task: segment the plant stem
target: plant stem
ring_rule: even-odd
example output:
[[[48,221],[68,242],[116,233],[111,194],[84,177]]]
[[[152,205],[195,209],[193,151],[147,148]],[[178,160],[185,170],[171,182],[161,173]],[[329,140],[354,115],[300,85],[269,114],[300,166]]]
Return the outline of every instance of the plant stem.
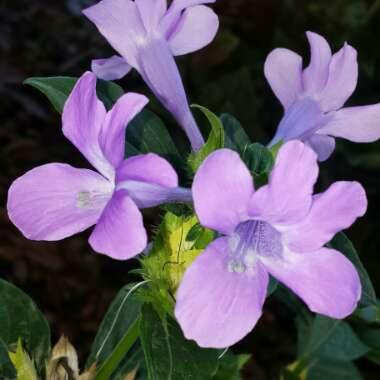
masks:
[[[138,338],[139,336],[139,330],[140,318],[137,318],[132,325],[131,325],[122,339],[115,348],[111,355],[107,358],[97,373],[95,380],[109,380],[112,374],[126,355]]]

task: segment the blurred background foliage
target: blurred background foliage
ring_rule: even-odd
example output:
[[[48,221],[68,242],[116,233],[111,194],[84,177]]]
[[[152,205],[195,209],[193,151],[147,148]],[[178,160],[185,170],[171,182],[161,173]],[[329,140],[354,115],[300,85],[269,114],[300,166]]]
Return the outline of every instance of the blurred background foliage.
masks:
[[[117,262],[92,252],[87,243],[88,232],[59,242],[43,243],[27,241],[9,222],[5,208],[7,189],[13,180],[31,168],[49,162],[67,162],[78,167],[86,167],[87,163],[61,133],[59,116],[40,94],[21,84],[26,77],[61,75],[78,76],[90,67],[91,59],[110,56],[113,51],[89,22],[81,14],[81,9],[96,2],[92,0],[0,0],[0,225],[0,276],[20,287],[32,297],[43,311],[52,327],[54,342],[63,332],[79,350],[82,359],[87,355],[100,321],[113,297],[129,278],[128,272],[134,264]],[[221,19],[221,27],[217,39],[206,49],[178,60],[190,101],[203,105],[217,113],[230,112],[238,118],[252,139],[265,144],[272,137],[282,112],[280,105],[272,93],[263,75],[263,64],[267,54],[275,47],[286,47],[304,55],[305,65],[310,57],[304,31],[311,30],[324,35],[336,51],[346,40],[358,49],[360,70],[357,90],[348,102],[354,106],[380,102],[380,1],[370,0],[218,0],[215,8]],[[380,259],[378,252],[380,246],[379,189],[380,185],[380,142],[366,145],[339,141],[337,149],[331,159],[321,167],[321,179],[318,186],[322,189],[335,180],[359,180],[366,188],[370,203],[368,215],[348,231],[376,287],[380,293]],[[294,360],[296,339],[294,323],[276,300],[271,298],[266,305],[264,315],[257,327],[237,348],[237,352],[246,352],[254,354],[246,367],[246,378],[260,380],[276,378],[281,367]],[[132,73],[119,82],[126,91],[139,91],[151,95],[136,73]],[[377,369],[366,362],[358,362],[365,379],[378,379]],[[162,116],[168,125],[174,125],[170,117],[153,98],[150,107]],[[147,218],[154,223],[157,213],[148,212]],[[171,133],[181,133],[172,128]]]

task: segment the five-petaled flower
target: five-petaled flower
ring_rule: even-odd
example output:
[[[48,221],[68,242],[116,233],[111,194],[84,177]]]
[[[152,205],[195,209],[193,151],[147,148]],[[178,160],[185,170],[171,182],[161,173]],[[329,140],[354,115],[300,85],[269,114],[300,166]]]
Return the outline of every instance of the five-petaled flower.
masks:
[[[223,235],[210,244],[186,271],[176,295],[175,315],[188,339],[194,339],[200,346],[220,348],[232,345],[244,337],[255,325],[262,313],[262,307],[266,297],[269,273],[301,297],[312,311],[334,318],[344,318],[354,311],[361,294],[361,286],[358,274],[352,263],[341,252],[323,247],[337,232],[350,226],[357,218],[365,213],[367,205],[366,194],[358,182],[336,182],[323,193],[313,196],[313,188],[318,176],[317,157],[313,150],[300,141],[290,141],[280,149],[268,184],[255,191],[251,174],[236,152],[226,149],[218,150],[210,155],[201,166],[195,176],[192,189],[195,209],[202,225],[215,230]]]
[[[198,150],[203,145],[204,141],[191,113],[181,78],[173,56],[186,54],[197,50],[209,44],[215,36],[219,25],[218,17],[210,8],[201,4],[215,2],[215,0],[174,0],[167,10],[167,0],[102,0],[97,4],[84,10],[84,14],[94,23],[102,34],[122,57],[114,56],[109,59],[94,60],[92,67],[93,71],[101,78],[109,80],[121,78],[133,67],[138,71],[152,91],[163,104],[175,117],[186,133],[194,150]]]
[[[281,140],[287,141],[295,139],[302,140],[313,148],[317,153],[320,161],[326,160],[335,149],[335,137],[341,137],[356,142],[372,142],[380,138],[380,103],[372,105],[342,108],[345,103],[356,88],[358,75],[357,53],[355,49],[346,43],[338,52],[332,55],[328,42],[321,36],[315,33],[307,32],[307,36],[311,49],[311,58],[310,65],[302,71],[302,57],[288,49],[278,48],[270,53],[265,63],[265,75],[273,91],[284,107],[285,112],[271,145]]]
[[[150,207],[166,202],[177,200],[189,201],[191,197],[190,190],[179,188],[177,174],[168,162],[155,154],[138,155],[124,160],[125,134],[126,125],[141,111],[148,101],[143,95],[128,93],[122,96],[108,113],[96,94],[96,76],[89,71],[80,78],[65,105],[62,117],[64,134],[99,172],[86,169],[78,169],[66,164],[58,163],[47,164],[33,169],[13,182],[9,190],[8,201],[8,213],[11,220],[27,238],[35,240],[59,240],[96,225],[89,239],[89,243],[95,251],[117,259],[128,259],[143,251],[147,244],[147,236],[139,208]]]

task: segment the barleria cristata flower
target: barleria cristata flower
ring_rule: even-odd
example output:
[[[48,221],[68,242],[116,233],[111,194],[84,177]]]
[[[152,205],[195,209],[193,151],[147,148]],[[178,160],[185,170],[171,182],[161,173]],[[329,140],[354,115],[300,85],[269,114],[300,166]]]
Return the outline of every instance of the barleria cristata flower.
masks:
[[[187,339],[193,339],[202,347],[222,348],[233,345],[251,331],[262,314],[270,274],[300,296],[312,311],[335,318],[345,318],[353,312],[361,295],[361,286],[358,274],[353,264],[338,251],[323,247],[338,232],[348,227],[367,210],[367,202],[364,190],[358,182],[336,182],[321,194],[313,195],[313,188],[318,176],[317,156],[311,148],[299,141],[293,141],[286,144],[280,149],[268,184],[255,191],[251,174],[237,153],[227,149],[218,150],[211,154],[201,166],[195,176],[192,188],[195,209],[201,224],[222,234],[199,256],[185,273],[177,293],[175,314]]]
[[[97,4],[85,10],[84,14],[95,24],[101,33],[122,57],[114,56],[109,59],[94,60],[92,67],[94,72],[101,78],[109,80],[122,78],[132,68],[136,69],[153,92],[162,103],[174,116],[186,133],[194,150],[198,150],[205,143],[202,136],[191,113],[181,78],[173,56],[183,55],[200,49],[209,44],[214,38],[218,29],[219,23],[217,15],[208,7],[201,4],[216,2],[213,0],[174,0],[167,10],[167,0],[102,0]]]
[[[320,161],[326,160],[335,149],[335,137],[340,137],[355,142],[372,142],[380,138],[380,103],[372,105],[342,108],[357,86],[358,73],[357,52],[353,47],[346,43],[338,52],[332,55],[328,42],[321,36],[315,33],[307,32],[307,36],[311,49],[311,59],[310,64],[304,71],[302,67],[303,61],[301,56],[290,50],[282,48],[275,49],[268,56],[265,63],[265,75],[273,91],[283,106],[285,112],[271,143],[273,145],[282,140],[287,141],[295,139],[302,140],[313,148],[317,153]]]
[[[97,170],[79,169],[66,164],[54,163],[43,165],[32,170],[14,181],[9,190],[8,201],[8,213],[11,220],[28,239],[53,241],[62,239],[96,225],[89,239],[89,243],[95,251],[119,260],[131,258],[143,251],[147,244],[147,235],[139,208],[151,207],[171,201],[191,201],[191,190],[179,188],[177,174],[169,162],[153,153],[135,156],[124,160],[125,130],[128,124],[147,103],[147,98],[141,94],[127,93],[120,98],[108,113],[96,94],[96,76],[88,71],[80,78],[65,105],[62,117],[64,134]]]

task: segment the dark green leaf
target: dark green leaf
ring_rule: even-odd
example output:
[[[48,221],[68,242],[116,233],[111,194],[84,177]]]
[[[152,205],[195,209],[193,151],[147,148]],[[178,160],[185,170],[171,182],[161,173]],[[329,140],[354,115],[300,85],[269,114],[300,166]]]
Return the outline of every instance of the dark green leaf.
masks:
[[[237,119],[233,116],[229,114],[225,113],[220,116],[220,121],[221,119],[224,129],[224,134],[225,136],[224,147],[231,149],[241,154],[243,153],[247,146],[251,144],[251,142],[248,136],[243,128]]]
[[[307,373],[306,380],[363,380],[360,374],[355,366],[352,362],[347,362],[327,360],[320,360],[310,368]]]
[[[314,357],[346,361],[354,360],[366,354],[369,349],[359,338],[347,322],[333,319],[320,315],[316,315],[314,319],[306,326],[299,326],[302,330],[298,331],[304,336],[300,341],[299,354],[300,358],[305,357],[314,358]]]
[[[268,297],[273,294],[276,290],[279,284],[277,280],[271,276],[270,275],[270,280],[268,285],[267,296]]]
[[[144,305],[142,312],[141,330],[140,335],[143,348],[145,355],[149,380],[200,380],[211,379],[217,368],[218,362],[219,351],[210,349],[201,349],[195,342],[186,340],[183,335],[179,327],[174,320],[170,319],[162,321],[151,305]]]
[[[231,353],[226,353],[219,361],[219,367],[217,372],[212,378],[212,380],[242,380],[241,374],[241,370],[247,362],[250,359],[251,355],[235,355]]]
[[[364,307],[372,305],[377,305],[377,301],[375,291],[369,276],[362,263],[353,245],[344,233],[338,233],[333,239],[330,243],[330,247],[344,254],[355,266],[359,274],[362,286],[362,294],[360,302],[360,306]]]
[[[24,83],[37,89],[47,97],[57,112],[62,113],[64,105],[74,86],[78,79],[75,77],[39,77],[29,78],[24,81]],[[105,106],[109,109],[117,100],[124,93],[122,88],[113,82],[98,80],[97,85],[97,92],[100,99],[104,102]]]
[[[50,353],[50,330],[47,322],[44,317],[30,297],[13,285],[5,281],[0,279],[0,339],[8,346],[14,347],[17,343],[19,338],[21,338],[25,349],[35,361],[39,369],[44,364],[44,360]]]
[[[137,154],[153,152],[167,159],[175,165],[179,164],[183,161],[168,131],[161,119],[149,110],[145,109],[137,115],[129,125],[126,132],[126,158]]]
[[[198,239],[201,235],[203,231],[203,227],[198,223],[191,228],[186,237],[186,241],[194,241]]]
[[[201,164],[206,158],[210,154],[216,150],[224,147],[224,130],[223,125],[221,121],[216,115],[206,108],[198,105],[193,105],[193,107],[200,109],[204,114],[207,118],[211,126],[211,130],[208,138],[206,142],[198,152],[191,154],[188,161],[191,168],[194,173],[195,173]]]
[[[9,357],[8,353],[8,349],[4,342],[0,339],[0,379],[3,376],[7,378],[12,379],[16,377],[16,372],[14,367]]]
[[[254,143],[247,146],[242,155],[243,160],[252,173],[257,177],[264,174],[268,174],[272,168],[274,163],[273,157],[270,151],[264,146],[258,143]]]
[[[141,307],[141,302],[133,295],[133,289],[137,284],[128,284],[122,288],[116,296],[108,310],[101,324],[94,342],[91,348],[91,352],[87,360],[86,366],[88,367],[96,361],[100,365],[108,358],[123,338],[129,328],[137,319],[139,315]]]

